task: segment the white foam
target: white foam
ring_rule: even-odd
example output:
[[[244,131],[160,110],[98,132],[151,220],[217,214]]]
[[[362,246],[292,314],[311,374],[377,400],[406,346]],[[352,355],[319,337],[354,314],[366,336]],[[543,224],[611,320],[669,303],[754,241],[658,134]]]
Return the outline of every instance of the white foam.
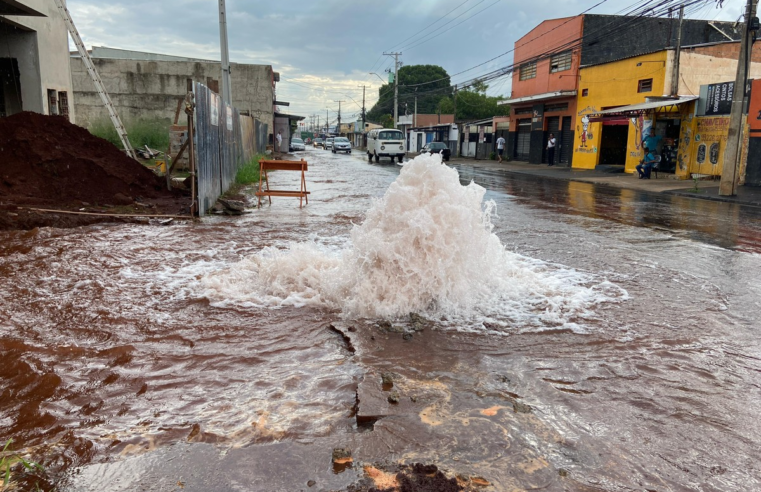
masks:
[[[440,156],[423,155],[406,164],[383,197],[374,202],[363,223],[352,228],[349,246],[344,249],[326,246],[315,240],[289,244],[285,249],[267,248],[224,270],[207,275],[201,279],[203,295],[217,305],[260,306],[319,306],[340,311],[345,317],[392,318],[415,312],[473,327],[487,321],[499,326],[525,328],[563,327],[577,331],[585,331],[578,322],[593,315],[591,308],[598,303],[626,298],[626,293],[617,287],[586,274],[507,251],[493,231],[494,202],[484,202],[485,189],[473,183],[462,187],[457,171],[442,164]]]

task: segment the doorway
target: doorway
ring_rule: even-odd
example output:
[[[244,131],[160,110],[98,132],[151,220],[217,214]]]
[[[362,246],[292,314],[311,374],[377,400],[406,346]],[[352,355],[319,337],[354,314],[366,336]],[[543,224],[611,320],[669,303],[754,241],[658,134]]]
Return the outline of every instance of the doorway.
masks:
[[[627,150],[629,130],[628,120],[623,120],[626,124],[619,124],[617,120],[614,124],[610,124],[604,123],[602,132],[599,152],[600,156],[599,165],[625,165],[626,161]]]
[[[515,155],[517,160],[528,161],[530,152],[531,126],[531,119],[523,119],[518,121],[515,148]]]
[[[0,58],[0,117],[6,117],[21,112],[23,108],[21,94],[21,89],[20,76],[17,59],[13,58]]]
[[[572,117],[567,116],[563,117],[561,130],[560,131],[559,141],[560,145],[559,159],[559,163],[568,165],[572,154],[573,144]]]

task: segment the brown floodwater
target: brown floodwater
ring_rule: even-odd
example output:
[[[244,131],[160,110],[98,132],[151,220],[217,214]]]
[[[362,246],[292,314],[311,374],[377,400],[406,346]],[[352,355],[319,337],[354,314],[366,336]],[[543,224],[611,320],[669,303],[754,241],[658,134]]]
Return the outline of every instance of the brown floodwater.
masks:
[[[759,211],[738,206],[528,177],[462,170],[463,181],[480,183],[497,206],[493,230],[509,251],[558,271],[573,271],[616,294],[588,305],[588,315],[550,321],[532,314],[550,307],[511,303],[511,314],[454,321],[444,317],[382,319],[346,317],[335,306],[247,298],[246,283],[231,282],[224,291],[235,303],[207,294],[209,276],[244,271],[245,261],[268,247],[283,250],[306,241],[332,252],[348,247],[350,232],[399,174],[399,166],[369,164],[359,157],[309,150],[310,205],[300,210],[296,201],[286,199],[241,218],[214,217],[170,226],[106,225],[67,230],[47,229],[0,234],[0,439],[14,438],[14,447],[44,464],[46,474],[20,480],[58,491],[209,490],[230,491],[367,490],[369,471],[414,463],[434,464],[472,490],[685,491],[761,491],[761,405],[760,287],[761,255]],[[353,462],[336,467],[330,458],[335,448],[351,450]],[[290,180],[284,172],[273,181]]]

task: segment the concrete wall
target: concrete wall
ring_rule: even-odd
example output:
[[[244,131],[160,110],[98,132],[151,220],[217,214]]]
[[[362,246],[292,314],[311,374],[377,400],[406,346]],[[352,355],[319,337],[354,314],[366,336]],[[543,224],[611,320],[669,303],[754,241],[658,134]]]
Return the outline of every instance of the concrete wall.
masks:
[[[717,45],[702,47],[688,48],[682,51],[680,58],[680,70],[679,95],[699,95],[701,85],[732,81],[736,79],[737,62],[739,54],[739,43],[723,43]],[[754,79],[761,78],[761,44],[755,44],[753,48],[749,78]]]
[[[5,26],[0,31],[0,46],[7,44],[7,50],[3,50],[1,57],[7,57],[10,50],[10,58],[17,58],[20,72],[23,109],[49,115],[47,91],[67,92],[69,99],[70,120],[75,122],[75,109],[72,102],[72,80],[69,61],[68,32],[55,4],[52,0],[20,0],[21,3],[44,15],[46,17],[18,16],[4,16],[1,25]]]
[[[115,59],[95,58],[94,63],[120,116],[125,123],[137,119],[155,119],[174,120],[178,100],[187,94],[187,78],[209,85],[211,81],[219,81],[221,77],[221,67],[219,62],[170,61],[150,61],[131,59]],[[233,105],[241,111],[249,111],[251,115],[269,126],[271,132],[273,128],[273,106],[274,96],[272,67],[267,65],[251,65],[231,64]],[[97,121],[109,118],[81,59],[73,55],[70,60],[74,87],[74,101],[78,114],[78,124],[87,127]],[[180,124],[187,120],[181,112]]]

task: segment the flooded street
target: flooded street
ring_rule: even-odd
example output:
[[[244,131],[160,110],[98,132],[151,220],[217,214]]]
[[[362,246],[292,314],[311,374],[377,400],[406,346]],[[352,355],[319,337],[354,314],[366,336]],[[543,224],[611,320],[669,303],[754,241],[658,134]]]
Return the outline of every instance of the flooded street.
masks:
[[[457,166],[463,186],[475,181],[497,206],[488,219],[505,252],[459,200],[480,204],[477,194],[427,183],[425,174],[391,189],[379,208],[378,203],[403,169],[387,163],[369,164],[361,153],[346,157],[308,149],[310,204],[301,210],[294,199],[273,199],[273,205],[240,218],[213,217],[169,227],[113,225],[0,233],[0,436],[46,465],[48,482],[42,488],[64,491],[230,491],[367,490],[367,477],[396,463],[434,464],[471,490],[676,491],[748,491],[761,489],[760,404],[761,209]],[[352,450],[353,466],[335,466],[330,457],[336,448]],[[439,201],[414,217],[406,206],[429,195]],[[386,250],[400,262],[399,272],[384,270]],[[272,183],[288,187],[294,176],[277,172]],[[439,263],[418,255],[433,244]]]

